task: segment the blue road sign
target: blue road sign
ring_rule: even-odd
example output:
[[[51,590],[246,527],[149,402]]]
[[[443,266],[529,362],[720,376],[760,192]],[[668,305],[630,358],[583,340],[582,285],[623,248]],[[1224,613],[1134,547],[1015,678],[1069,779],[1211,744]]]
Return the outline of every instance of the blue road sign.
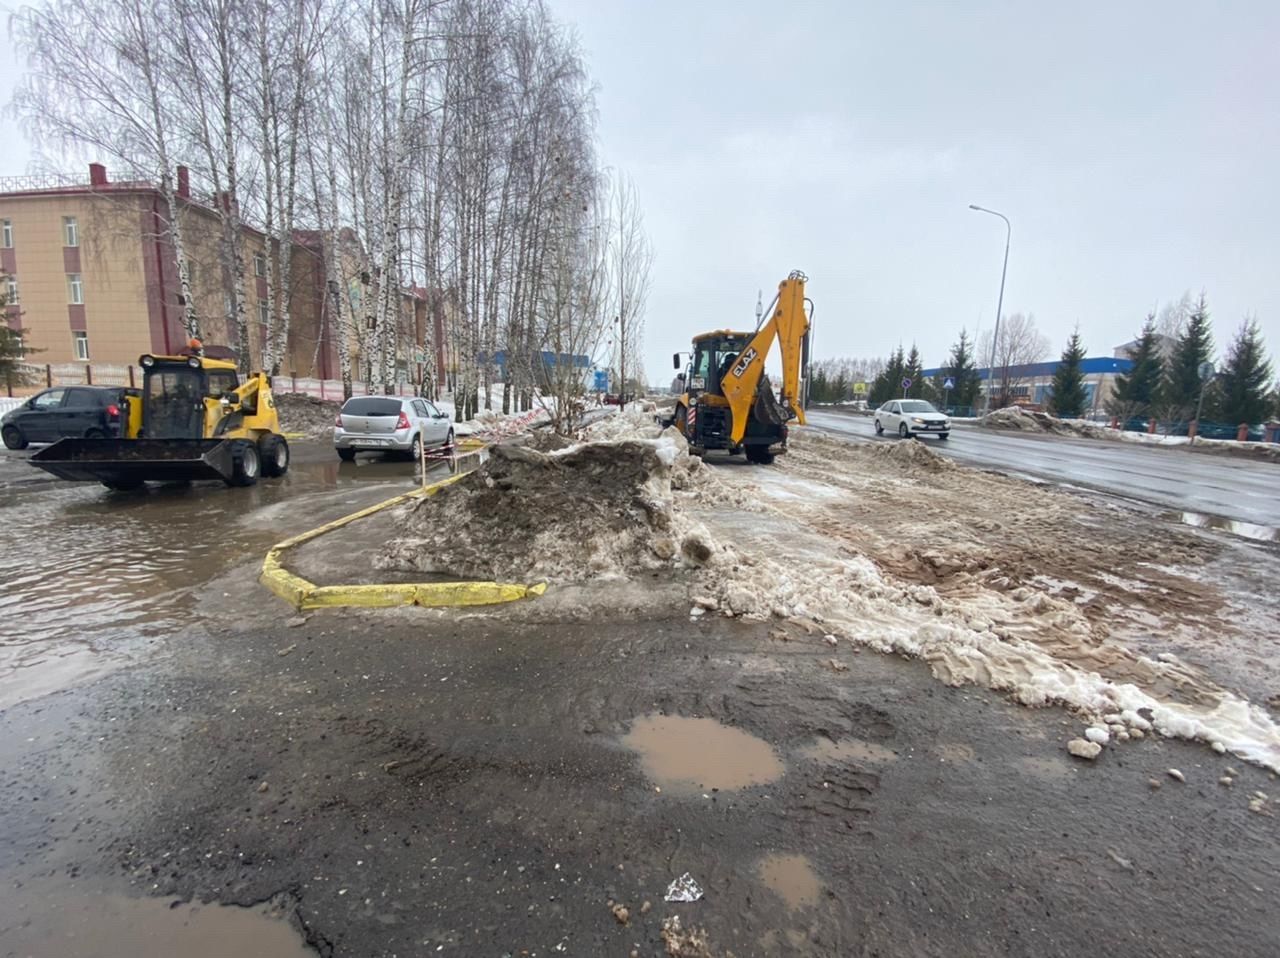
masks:
[[[911,378],[903,378],[902,383],[902,389],[909,389],[913,382]]]
[[[608,388],[608,371],[604,370],[596,370],[594,376],[594,390],[598,392],[607,392]]]
[[[943,387],[947,390],[955,389],[955,383],[954,378],[949,376],[944,379]]]

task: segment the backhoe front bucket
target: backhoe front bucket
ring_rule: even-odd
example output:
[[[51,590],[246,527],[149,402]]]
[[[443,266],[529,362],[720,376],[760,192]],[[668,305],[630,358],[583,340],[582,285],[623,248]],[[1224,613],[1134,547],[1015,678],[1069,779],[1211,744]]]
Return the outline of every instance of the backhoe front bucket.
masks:
[[[232,442],[221,439],[176,440],[168,439],[63,439],[31,456],[29,460],[32,464],[62,479],[74,481],[97,481],[109,485],[128,487],[143,481],[218,480],[228,481],[233,474]]]

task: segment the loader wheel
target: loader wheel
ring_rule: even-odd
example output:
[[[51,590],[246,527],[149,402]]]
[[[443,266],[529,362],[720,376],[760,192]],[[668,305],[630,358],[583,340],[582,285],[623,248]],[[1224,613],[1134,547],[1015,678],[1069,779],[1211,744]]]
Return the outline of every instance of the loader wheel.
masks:
[[[4,427],[2,431],[2,437],[5,447],[11,450],[21,450],[27,448],[28,442],[19,429],[15,426],[10,425]]]
[[[771,464],[774,460],[775,456],[769,450],[768,446],[761,445],[745,446],[745,454],[748,462],[765,465]]]
[[[341,461],[346,462],[354,462],[356,455],[356,450],[354,447],[346,448],[337,447],[337,453]]]
[[[261,472],[261,459],[257,445],[249,440],[236,440],[232,452],[233,473],[226,483],[233,486],[252,486],[257,482]]]
[[[282,436],[267,434],[260,439],[258,445],[263,477],[272,478],[283,476],[288,470],[290,458],[290,451],[286,439]]]

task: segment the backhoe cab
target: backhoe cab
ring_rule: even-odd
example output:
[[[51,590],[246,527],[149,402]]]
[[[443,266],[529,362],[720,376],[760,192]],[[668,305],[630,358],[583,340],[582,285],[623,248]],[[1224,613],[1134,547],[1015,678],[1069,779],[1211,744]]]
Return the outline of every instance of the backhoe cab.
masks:
[[[809,315],[805,312],[805,275],[797,270],[779,285],[779,292],[768,317],[754,332],[720,330],[694,336],[691,353],[674,355],[674,368],[681,369],[681,355],[690,357],[683,376],[684,382],[674,412],[663,424],[674,426],[686,437],[693,452],[700,455],[709,450],[726,450],[731,454],[744,453],[750,462],[770,464],[777,453],[785,451],[789,420],[805,423],[800,393],[800,373],[808,358]],[[780,398],[775,397],[769,378],[764,372],[765,362],[775,339],[779,342],[783,376]]]
[[[142,356],[139,361],[144,375],[141,397],[131,397],[121,439],[64,439],[31,456],[30,463],[60,478],[73,481],[97,481],[113,489],[134,489],[149,481],[220,479],[230,486],[253,486],[260,476],[284,476],[289,464],[289,447],[281,431],[268,377],[259,371],[240,380],[234,361],[205,355],[198,341],[194,340],[184,356]]]

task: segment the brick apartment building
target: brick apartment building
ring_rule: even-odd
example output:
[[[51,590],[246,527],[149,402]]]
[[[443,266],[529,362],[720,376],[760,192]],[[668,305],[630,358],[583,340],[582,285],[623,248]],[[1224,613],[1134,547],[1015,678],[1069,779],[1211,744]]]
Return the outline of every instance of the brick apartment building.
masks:
[[[167,229],[168,206],[159,190],[149,182],[110,182],[105,167],[92,163],[87,184],[62,177],[0,177],[0,280],[7,295],[6,319],[11,328],[26,329],[24,340],[38,364],[129,365],[144,353],[171,354],[185,345],[176,258]],[[295,231],[289,278],[292,294],[290,331],[281,373],[327,380],[339,378],[335,324],[329,318],[322,236],[316,231]],[[228,303],[219,253],[221,226],[216,210],[192,198],[186,169],[179,166],[177,182],[194,303],[205,341],[235,346],[237,338]],[[242,252],[246,273],[246,312],[250,325],[251,366],[259,366],[268,323],[267,257],[271,255],[278,284],[278,244],[246,224],[242,230]],[[444,333],[442,297],[414,286],[402,296],[401,327],[405,341],[418,344],[434,339],[443,369]],[[346,292],[357,307],[362,297],[357,240],[346,232],[340,261],[344,264]],[[352,337],[350,345],[354,366],[359,370],[359,346]]]

